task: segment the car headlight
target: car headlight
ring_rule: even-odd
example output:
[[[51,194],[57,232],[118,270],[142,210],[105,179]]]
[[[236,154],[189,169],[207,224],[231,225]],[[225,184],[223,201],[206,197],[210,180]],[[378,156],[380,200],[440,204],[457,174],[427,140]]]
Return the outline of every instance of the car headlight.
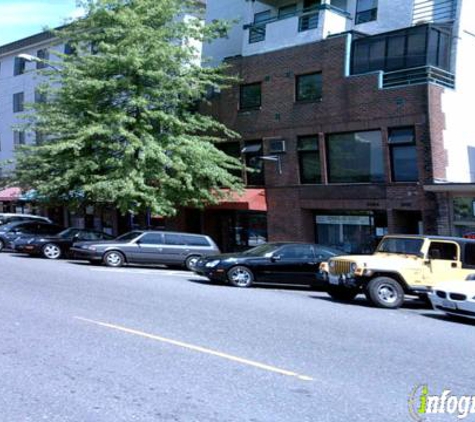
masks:
[[[217,266],[220,262],[220,260],[213,260],[205,264],[205,267],[209,268],[213,268]]]
[[[351,263],[350,266],[350,272],[355,273],[358,268],[358,267],[356,263]]]
[[[335,265],[335,261],[330,261],[329,264],[329,268],[334,269],[336,264]]]

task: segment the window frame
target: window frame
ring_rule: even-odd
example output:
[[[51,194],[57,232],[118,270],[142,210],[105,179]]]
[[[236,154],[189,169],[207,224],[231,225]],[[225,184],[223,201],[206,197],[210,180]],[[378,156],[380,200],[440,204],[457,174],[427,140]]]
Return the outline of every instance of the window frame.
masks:
[[[306,135],[304,136],[299,136],[297,139],[297,151],[299,167],[299,180],[300,184],[305,185],[323,184],[322,173],[322,166],[320,154],[320,140],[318,135]],[[312,156],[316,154],[317,171],[317,175],[316,180],[304,180],[304,166],[303,159],[308,156]],[[307,149],[300,146],[301,142],[305,140],[309,140],[312,139],[316,139],[316,146],[312,149]]]
[[[317,71],[319,72],[314,72],[297,75],[295,77],[295,102],[299,103],[303,103],[318,102],[322,101],[323,93],[323,80],[322,71]],[[319,96],[310,98],[301,98],[300,92],[301,82],[304,78],[313,76],[319,76],[319,87],[317,87],[319,92]]]
[[[367,0],[357,0],[356,4],[355,19],[355,25],[358,25],[375,21],[377,20],[378,10],[378,0],[372,0],[376,3],[376,7],[367,8],[361,10],[359,7],[362,2]]]
[[[13,113],[17,113],[25,111],[24,110],[24,92],[18,92],[13,94]]]
[[[415,128],[411,126],[406,127],[396,127],[388,129],[388,146],[389,150],[391,171],[390,172],[391,178],[391,182],[396,183],[415,183],[419,181],[418,157],[417,150]],[[415,162],[414,162],[417,174],[415,180],[401,180],[401,178],[396,176],[396,167],[395,162],[394,151],[398,149],[406,149],[409,147],[413,147],[415,154]],[[391,141],[391,133],[398,131],[402,131],[405,130],[412,130],[412,140],[406,141],[401,142]]]
[[[253,83],[241,84],[239,88],[239,109],[240,111],[257,110],[261,108],[262,106],[262,82],[255,82]],[[244,97],[245,99],[244,91],[246,88],[250,88],[253,87],[259,87],[259,92],[258,101],[257,101],[253,104],[246,106],[243,101]]]

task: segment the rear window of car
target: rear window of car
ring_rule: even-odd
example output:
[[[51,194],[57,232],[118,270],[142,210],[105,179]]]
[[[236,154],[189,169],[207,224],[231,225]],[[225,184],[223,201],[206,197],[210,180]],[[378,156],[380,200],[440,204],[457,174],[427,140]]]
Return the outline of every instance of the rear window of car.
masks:
[[[192,246],[210,246],[208,239],[202,236],[198,236],[182,235],[183,240],[187,245]]]
[[[464,263],[466,266],[475,267],[475,243],[468,243],[465,245],[464,256]]]

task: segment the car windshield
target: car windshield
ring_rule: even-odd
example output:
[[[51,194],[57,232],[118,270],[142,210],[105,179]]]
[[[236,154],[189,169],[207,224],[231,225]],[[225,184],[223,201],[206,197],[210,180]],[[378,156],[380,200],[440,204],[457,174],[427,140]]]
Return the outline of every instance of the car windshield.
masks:
[[[121,241],[128,241],[132,240],[136,238],[142,234],[142,232],[136,231],[131,231],[133,232],[129,232],[116,238],[116,240]]]
[[[398,254],[407,254],[418,255],[420,252],[424,241],[423,239],[409,238],[387,238],[382,241],[378,247],[377,252],[389,253]]]
[[[273,252],[278,249],[279,245],[269,244],[263,244],[243,252],[243,255],[256,256],[265,256],[268,254]]]

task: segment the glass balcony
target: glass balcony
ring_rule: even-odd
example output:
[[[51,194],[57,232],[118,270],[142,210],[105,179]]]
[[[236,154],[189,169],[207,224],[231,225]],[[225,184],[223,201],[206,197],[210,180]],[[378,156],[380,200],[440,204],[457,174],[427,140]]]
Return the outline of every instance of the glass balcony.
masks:
[[[324,4],[313,8],[297,10],[293,13],[288,13],[283,16],[272,17],[262,22],[254,23],[244,26],[245,33],[243,41],[243,56],[252,55],[321,40],[330,35],[340,33],[346,31],[351,22],[349,19],[350,15],[343,10],[328,4]]]

